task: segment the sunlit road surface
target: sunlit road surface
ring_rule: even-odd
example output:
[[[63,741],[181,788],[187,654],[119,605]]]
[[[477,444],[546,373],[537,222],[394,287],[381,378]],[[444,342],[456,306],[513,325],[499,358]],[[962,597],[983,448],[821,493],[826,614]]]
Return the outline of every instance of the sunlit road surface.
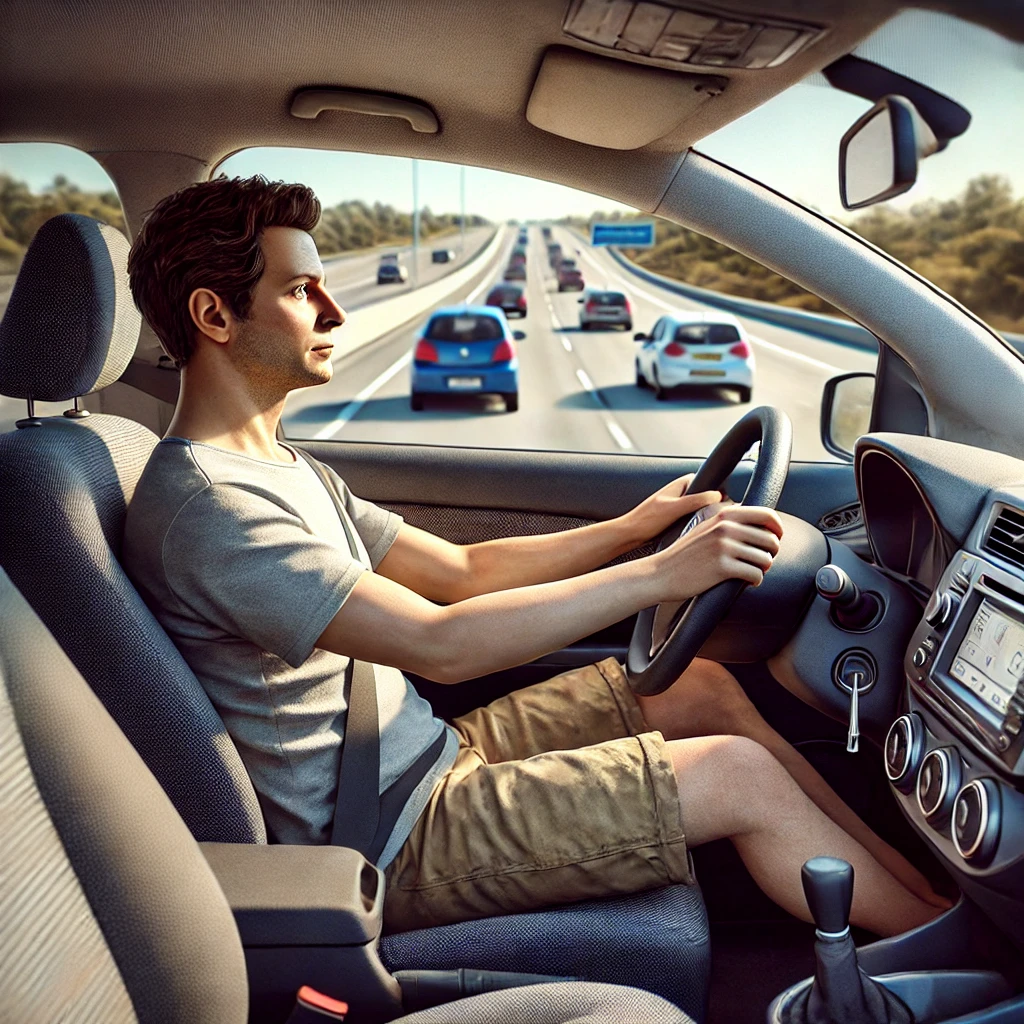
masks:
[[[705,456],[733,423],[756,405],[775,405],[788,413],[794,424],[793,459],[832,461],[821,445],[819,431],[821,393],[826,379],[844,372],[875,370],[875,354],[740,317],[752,339],[756,361],[752,403],[743,406],[729,389],[682,389],[664,403],[635,385],[633,332],[578,329],[579,292],[558,293],[539,228],[532,228],[528,250],[528,317],[509,321],[528,336],[520,344],[520,405],[518,413],[506,413],[501,399],[467,395],[427,399],[425,412],[412,412],[409,405],[409,361],[415,334],[425,317],[336,362],[331,383],[291,394],[286,410],[284,427],[289,437],[554,450],[620,452]],[[621,268],[605,251],[589,247],[567,231],[556,229],[555,238],[570,256],[576,248],[586,284],[625,291],[634,305],[634,331],[650,331],[658,317],[673,309],[702,309],[700,304],[643,281]],[[490,286],[500,280],[513,239],[513,235],[491,268],[448,300],[483,301]]]
[[[413,260],[410,246],[382,247],[358,254],[323,258],[326,282],[335,299],[346,309],[356,309],[409,291],[414,287],[429,284],[461,267],[477,253],[493,236],[494,227],[467,229],[464,247],[459,232],[434,237],[420,244],[417,262]],[[383,253],[397,253],[410,272],[407,283],[377,285],[376,271]],[[26,416],[26,402],[0,396],[0,432],[13,429],[15,421]],[[35,407],[38,416],[58,415],[70,406],[69,402],[52,403],[38,402]],[[0,317],[6,308],[13,282],[12,278],[5,276],[0,279]],[[447,263],[432,263],[432,252],[436,249],[449,249],[455,253],[455,259]]]

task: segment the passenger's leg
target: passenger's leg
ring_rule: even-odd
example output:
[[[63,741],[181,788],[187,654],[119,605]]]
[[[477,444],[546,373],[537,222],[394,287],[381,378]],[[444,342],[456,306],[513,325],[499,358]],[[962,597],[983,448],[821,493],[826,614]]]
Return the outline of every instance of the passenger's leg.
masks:
[[[735,678],[718,663],[697,658],[675,684],[660,695],[636,698],[650,728],[660,731],[667,740],[712,736],[737,736],[752,739],[768,750],[789,773],[814,804],[861,845],[889,872],[913,893],[937,907],[948,908],[949,901],[935,893],[927,879],[897,851],[873,832],[836,793],[802,755],[764,720]]]
[[[801,886],[800,867],[806,860],[821,855],[840,857],[852,865],[856,874],[851,922],[883,936],[895,935],[933,919],[941,910],[908,891],[866,849],[813,804],[775,757],[759,744],[738,736],[716,736],[668,742],[667,746],[676,776],[687,843],[692,847],[719,838],[730,838],[751,874],[763,891],[784,909],[803,920],[811,920]]]

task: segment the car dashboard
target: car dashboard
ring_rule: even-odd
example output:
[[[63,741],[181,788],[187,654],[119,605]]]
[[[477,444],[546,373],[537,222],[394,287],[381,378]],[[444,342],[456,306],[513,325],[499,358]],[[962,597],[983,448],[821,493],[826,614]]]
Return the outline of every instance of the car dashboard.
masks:
[[[931,439],[879,434],[858,441],[856,467],[866,529],[876,565],[927,600],[903,654],[905,684],[899,714],[888,730],[884,745],[885,771],[904,815],[954,874],[962,889],[1005,931],[1024,944],[1024,574],[1024,461],[958,444]]]

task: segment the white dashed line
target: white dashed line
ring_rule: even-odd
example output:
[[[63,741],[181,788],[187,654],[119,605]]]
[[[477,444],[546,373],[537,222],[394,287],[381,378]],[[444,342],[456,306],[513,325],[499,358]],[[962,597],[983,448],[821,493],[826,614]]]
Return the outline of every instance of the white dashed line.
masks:
[[[578,380],[584,388],[584,389],[593,394],[595,393],[595,388],[590,378],[582,368],[577,368],[575,372]]]
[[[749,340],[754,344],[797,360],[802,361],[833,374],[844,373],[840,368],[801,353],[790,350],[747,333]]]
[[[411,362],[413,352],[409,351],[402,356],[356,395],[354,399],[341,408],[333,420],[318,431],[314,436],[314,440],[325,440],[336,436],[350,420],[355,417],[364,405],[378,390]]]
[[[562,345],[566,352],[572,352],[573,348],[571,343],[568,338],[562,335],[560,340],[561,340]]]
[[[613,438],[620,447],[625,450],[633,450],[633,444],[622,428],[613,420],[609,418],[605,418],[606,427]]]

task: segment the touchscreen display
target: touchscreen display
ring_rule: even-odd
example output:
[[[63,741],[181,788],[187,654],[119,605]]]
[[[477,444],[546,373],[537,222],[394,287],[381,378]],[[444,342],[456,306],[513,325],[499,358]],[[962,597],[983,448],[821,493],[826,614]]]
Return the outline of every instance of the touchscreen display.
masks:
[[[1024,625],[1007,615],[987,601],[983,601],[959,649],[950,669],[952,676],[977,694],[1002,717],[1006,712],[1010,698],[1024,675]]]

